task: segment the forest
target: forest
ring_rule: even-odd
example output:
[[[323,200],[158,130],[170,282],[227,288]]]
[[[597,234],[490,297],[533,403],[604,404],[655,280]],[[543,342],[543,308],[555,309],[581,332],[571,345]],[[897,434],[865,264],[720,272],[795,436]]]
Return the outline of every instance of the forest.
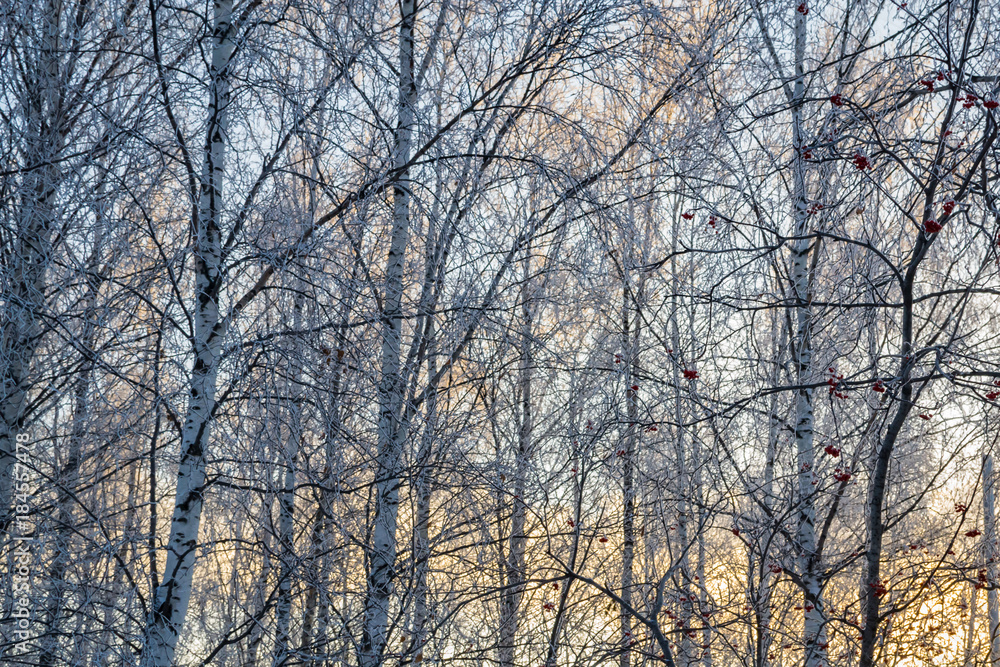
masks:
[[[1000,667],[1000,546],[996,527],[1000,410],[1000,1],[949,0],[0,0],[0,665],[15,667]]]

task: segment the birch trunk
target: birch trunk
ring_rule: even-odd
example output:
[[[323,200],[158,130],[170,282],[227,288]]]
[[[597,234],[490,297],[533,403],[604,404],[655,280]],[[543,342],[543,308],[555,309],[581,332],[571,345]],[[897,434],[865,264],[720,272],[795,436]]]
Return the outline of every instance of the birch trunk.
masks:
[[[221,343],[224,335],[218,301],[222,286],[220,224],[226,146],[228,141],[229,67],[235,44],[232,21],[233,0],[215,0],[205,158],[196,224],[195,247],[196,302],[194,306],[194,334],[191,342],[194,354],[188,410],[182,431],[175,497],[163,579],[155,594],[143,663],[157,667],[171,667],[190,599],[203,501],[206,449],[209,443]]]
[[[681,344],[679,322],[681,303],[677,291],[682,279],[676,257],[680,234],[679,209],[674,211],[671,250],[671,282],[675,286],[671,299],[670,331],[672,355],[675,361],[672,366],[672,379],[675,387],[674,414],[674,445],[677,469],[677,533],[680,552],[679,571],[683,601],[678,608],[679,623],[683,623],[677,642],[676,660],[678,665],[686,665],[690,662],[691,644],[688,634],[693,605],[690,601],[690,574],[688,553],[689,533],[688,529],[689,507],[687,496],[690,490],[687,451],[683,423],[681,359]]]
[[[983,502],[984,506],[984,558],[988,575],[987,579],[990,585],[987,591],[987,604],[989,623],[990,648],[989,655],[989,664],[993,667],[1000,665],[1000,604],[998,604],[997,577],[997,567],[996,563],[998,556],[995,510],[996,481],[993,458],[991,454],[985,456],[983,468],[984,486]]]
[[[803,109],[805,94],[805,73],[806,15],[800,12],[795,12],[795,27],[794,80],[792,94],[793,168],[793,211],[795,239],[792,250],[792,286],[795,302],[794,361],[796,381],[794,436],[797,456],[799,569],[801,574],[804,597],[803,641],[805,646],[804,667],[823,667],[826,663],[825,634],[820,596],[821,587],[819,555],[817,551],[816,518],[814,505],[815,487],[815,473],[813,389],[808,385],[812,382],[810,280],[810,248],[806,165],[803,155],[806,144],[803,127]]]
[[[283,484],[279,498],[279,537],[280,562],[278,588],[275,612],[275,645],[272,663],[273,667],[280,667],[286,663],[289,653],[290,629],[290,617],[292,601],[292,583],[296,567],[294,547],[294,504],[295,470],[297,460],[299,435],[297,425],[292,422],[285,450]],[[293,419],[298,418],[297,407],[292,407]]]
[[[417,94],[414,76],[414,27],[416,11],[416,0],[402,0],[400,4],[398,119],[395,133],[394,162],[398,176],[393,189],[393,221],[386,269],[381,358],[381,377],[379,389],[380,413],[378,428],[378,453],[375,509],[367,576],[363,634],[361,644],[361,667],[376,667],[382,663],[387,641],[388,618],[395,573],[400,476],[400,462],[404,437],[402,417],[404,387],[401,372],[401,358],[403,274],[410,227],[410,199],[409,164]]]

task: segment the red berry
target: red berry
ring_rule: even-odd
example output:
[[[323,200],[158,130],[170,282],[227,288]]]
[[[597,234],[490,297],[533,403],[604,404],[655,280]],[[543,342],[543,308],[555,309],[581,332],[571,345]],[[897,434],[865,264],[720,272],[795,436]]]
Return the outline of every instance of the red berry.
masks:
[[[839,107],[844,105],[845,101],[842,95],[838,93],[830,97],[830,102],[835,106]]]
[[[846,470],[842,471],[838,468],[836,468],[833,476],[836,481],[841,482],[846,482],[850,480],[852,476],[850,472]]]
[[[684,378],[688,380],[693,380],[698,379],[699,375],[697,371],[688,369],[685,369],[683,372]]]
[[[936,233],[940,232],[942,228],[941,224],[931,218],[925,222],[924,226],[924,230],[928,233]]]

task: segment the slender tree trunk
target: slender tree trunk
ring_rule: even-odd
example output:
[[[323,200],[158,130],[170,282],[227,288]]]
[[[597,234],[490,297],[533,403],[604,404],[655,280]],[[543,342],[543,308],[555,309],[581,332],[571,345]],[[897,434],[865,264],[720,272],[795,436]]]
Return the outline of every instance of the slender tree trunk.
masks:
[[[396,533],[398,512],[402,443],[405,437],[402,415],[404,389],[401,366],[403,272],[410,228],[410,197],[409,164],[417,94],[414,76],[414,26],[416,15],[416,0],[402,0],[400,4],[398,117],[395,135],[395,167],[399,175],[393,189],[393,220],[386,271],[381,360],[381,379],[379,388],[380,412],[378,427],[378,453],[375,514],[369,557],[361,654],[361,667],[376,667],[382,664],[387,641],[389,610],[395,574],[397,543]]]
[[[265,531],[258,531],[264,535],[261,543],[263,548],[264,560],[259,577],[253,591],[252,597],[256,603],[252,609],[252,613],[258,617],[253,622],[249,638],[247,650],[247,664],[256,666],[265,634],[264,630],[265,622],[263,612],[267,602],[269,581],[273,567],[271,561],[271,548],[269,536]],[[270,514],[271,500],[267,499],[264,505],[264,514]]]
[[[70,541],[75,529],[74,495],[78,485],[82,450],[86,435],[90,388],[94,362],[94,342],[97,326],[95,303],[99,283],[96,278],[99,270],[97,265],[101,243],[98,237],[89,264],[88,290],[84,308],[84,327],[80,337],[80,343],[84,357],[79,376],[74,384],[74,399],[72,423],[67,457],[56,477],[59,489],[56,505],[55,543],[53,547],[53,560],[49,570],[48,581],[49,590],[45,614],[45,628],[42,652],[39,658],[39,667],[54,665],[59,644],[58,633],[59,620],[69,588],[66,578],[67,568],[72,559]]]
[[[308,586],[303,607],[302,624],[302,632],[298,650],[303,653],[314,653],[315,629],[322,591],[318,580],[323,579],[316,564],[322,562],[323,547],[327,530],[327,519],[322,498],[311,521],[309,568],[313,568],[312,580]]]
[[[993,667],[1000,665],[1000,604],[998,604],[997,577],[997,560],[1000,555],[997,545],[997,533],[995,515],[996,479],[992,454],[984,456],[983,470],[984,488],[983,500],[984,510],[984,559],[988,576],[987,579],[990,585],[987,592],[987,606],[988,610],[990,641],[989,664]]]
[[[412,628],[414,663],[421,664],[424,659],[424,651],[428,636],[428,622],[430,614],[430,589],[428,582],[430,567],[430,519],[433,488],[432,462],[434,458],[438,418],[438,387],[429,385],[425,409],[425,423],[416,458],[417,470],[415,492],[417,505],[414,535],[414,558],[415,598]],[[436,193],[427,221],[424,282],[421,292],[418,321],[423,323],[422,344],[426,361],[426,376],[430,382],[438,373],[435,311],[443,279],[448,251],[454,230],[450,224],[457,212],[459,201],[457,194],[446,216],[444,223],[438,226],[444,189],[442,165],[437,163]],[[419,345],[410,352],[414,367],[421,363]],[[420,373],[414,372],[410,386],[415,390]],[[439,96],[437,110],[439,128],[441,109]],[[470,161],[466,160],[463,172],[467,173]],[[438,20],[443,20],[444,6]]]
[[[333,473],[339,466],[340,448],[336,445],[344,439],[342,413],[345,376],[347,369],[346,358],[347,334],[352,307],[349,303],[343,313],[335,338],[335,349],[329,351],[328,362],[334,365],[325,449],[325,468],[322,487],[319,492],[319,503],[313,518],[310,542],[310,556],[306,564],[313,570],[304,605],[300,651],[314,653],[322,644],[330,601],[327,586],[329,571],[327,566],[329,534],[332,526],[333,508],[333,486],[337,480]],[[351,278],[356,280],[358,268],[356,263],[352,269]]]
[[[700,444],[697,437],[692,437],[692,457],[695,467],[692,492],[696,508],[693,513],[698,528],[697,545],[697,566],[695,570],[695,588],[698,592],[699,608],[703,611],[708,611],[710,601],[706,578],[706,567],[707,553],[704,527],[705,523],[704,492],[702,478],[703,459]],[[701,616],[700,621],[703,626],[701,634],[700,662],[703,667],[711,667],[713,662],[711,648],[712,631],[710,622],[711,616]]]
[[[624,257],[622,269],[623,297],[622,308],[622,345],[625,356],[625,381],[626,425],[623,442],[623,516],[622,523],[623,543],[621,581],[621,596],[626,605],[631,605],[634,569],[636,504],[635,472],[636,464],[636,426],[638,419],[638,356],[637,344],[639,339],[638,295],[632,292],[629,275],[629,267],[624,264],[630,258]],[[623,647],[619,660],[620,667],[629,667],[631,663],[632,645],[634,640],[631,614],[623,607],[620,613],[620,619]],[[633,326],[633,307],[636,313]]]
[[[196,296],[193,340],[194,362],[191,372],[188,411],[182,430],[175,499],[163,579],[155,594],[143,663],[155,667],[171,667],[180,633],[184,623],[191,594],[204,491],[206,450],[209,444],[221,344],[224,334],[218,302],[222,286],[220,223],[228,130],[230,61],[235,47],[232,20],[233,0],[216,0],[211,56],[208,119],[205,148],[205,160],[196,225],[194,262]]]
[[[815,472],[813,390],[809,385],[812,381],[810,278],[809,206],[804,155],[806,143],[803,127],[803,109],[805,94],[805,75],[806,15],[801,12],[795,12],[795,55],[792,105],[793,155],[793,211],[795,240],[792,249],[792,287],[795,300],[794,343],[796,391],[795,404],[794,438],[797,452],[799,569],[804,592],[804,634],[805,654],[804,667],[823,667],[826,663],[825,633],[820,595],[821,585],[821,565],[817,548],[815,507]]]
[[[429,595],[428,576],[430,568],[430,517],[432,489],[431,463],[436,435],[437,415],[437,391],[431,391],[426,402],[426,419],[417,458],[418,471],[415,490],[417,502],[414,553],[415,577],[415,603],[413,624],[411,629],[414,651],[413,663],[420,664],[424,659],[424,648],[427,638],[427,623],[429,615]],[[427,333],[430,351],[428,355],[427,372],[428,377],[434,377],[437,372],[436,358],[433,350],[434,340],[434,319],[428,314]]]
[[[11,474],[15,451],[15,438],[21,428],[30,381],[29,374],[39,340],[41,314],[44,307],[46,277],[51,258],[51,239],[56,222],[56,194],[62,179],[59,156],[64,146],[62,127],[64,122],[60,24],[63,12],[63,0],[47,0],[44,5],[42,33],[34,71],[27,75],[33,79],[25,93],[26,126],[25,157],[27,164],[41,166],[25,170],[19,194],[18,228],[13,243],[8,289],[5,294],[0,332],[0,474],[0,527],[7,528],[11,501]]]
[[[299,432],[298,426],[294,422],[289,424],[290,430],[285,448],[283,484],[278,500],[279,510],[279,528],[278,544],[280,560],[278,591],[275,609],[275,645],[272,663],[273,667],[280,667],[286,663],[289,655],[290,631],[290,618],[292,602],[292,585],[296,570],[294,543],[294,507],[295,467],[297,463]],[[291,407],[292,419],[298,421],[297,407]]]
[[[690,587],[691,578],[690,561],[687,548],[690,537],[689,530],[690,508],[689,496],[691,489],[685,433],[683,426],[684,418],[681,365],[682,360],[679,317],[682,303],[678,293],[682,278],[676,256],[680,234],[679,209],[674,211],[671,250],[671,279],[674,289],[671,298],[670,329],[672,354],[675,361],[672,365],[672,379],[675,387],[674,414],[674,447],[676,460],[677,526],[678,547],[682,552],[679,565],[682,599],[678,609],[679,629],[681,633],[677,639],[676,663],[682,666],[689,664],[691,659],[690,625],[694,606],[691,600]]]
[[[769,550],[764,549],[761,554],[763,561],[759,564],[760,578],[759,594],[755,610],[757,621],[755,667],[766,667],[769,663],[769,653],[773,638],[770,627],[771,623],[771,611],[770,607],[772,594],[771,583],[772,575],[768,561]],[[771,399],[768,417],[769,424],[767,448],[765,457],[764,480],[762,488],[765,519],[768,525],[768,538],[773,534],[773,520],[771,516],[774,481],[774,470],[780,423],[778,412],[778,395],[776,392]],[[775,372],[772,384],[777,387],[777,372]],[[780,352],[776,349],[775,360]]]
[[[899,363],[894,384],[898,387],[898,395],[889,394],[895,401],[894,414],[877,448],[866,504],[866,525],[868,536],[861,599],[864,617],[861,635],[860,667],[874,667],[880,617],[880,599],[887,591],[881,576],[881,562],[886,525],[883,520],[883,506],[885,502],[891,460],[896,442],[908,417],[914,406],[914,382],[912,376],[916,361],[914,355],[914,287],[919,269],[931,243],[928,233],[918,233],[900,283]],[[923,190],[924,205],[921,220],[922,228],[932,216],[935,196],[941,183],[945,160],[944,141],[940,141],[934,162],[928,172],[929,178]],[[958,80],[963,79],[979,7],[979,0],[974,0],[969,6],[965,38],[959,59]],[[942,122],[942,129],[949,128],[955,105],[953,99]],[[995,137],[990,137],[981,150],[987,151]],[[955,198],[959,200],[966,191],[968,180]]]
[[[975,642],[975,633],[977,609],[977,596],[978,590],[973,586],[969,608],[970,614],[967,626],[967,632],[963,663],[964,667],[973,667],[974,663],[973,658],[973,649]]]
[[[520,294],[521,318],[520,334],[519,375],[520,414],[517,447],[515,458],[513,486],[514,493],[510,532],[505,563],[505,585],[501,600],[501,615],[499,661],[501,667],[512,667],[515,663],[515,650],[520,618],[520,606],[525,584],[525,560],[526,538],[525,533],[526,511],[525,495],[532,448],[533,417],[532,412],[532,369],[534,364],[532,350],[533,325],[529,257],[525,257]]]
[[[272,667],[281,667],[288,661],[291,645],[290,627],[293,583],[298,567],[294,544],[295,481],[300,442],[302,437],[301,388],[298,379],[304,370],[301,364],[301,346],[296,338],[287,367],[286,394],[281,401],[286,415],[288,432],[283,454],[284,471],[282,488],[279,497],[279,528],[278,544],[280,559],[278,590],[275,611],[275,644]],[[300,284],[294,297],[292,325],[295,331],[301,331],[303,300]]]

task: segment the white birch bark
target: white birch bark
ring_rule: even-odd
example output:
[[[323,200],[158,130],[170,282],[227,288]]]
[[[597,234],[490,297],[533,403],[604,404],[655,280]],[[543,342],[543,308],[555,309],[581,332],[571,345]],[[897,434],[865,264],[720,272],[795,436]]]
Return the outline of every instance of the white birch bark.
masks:
[[[804,13],[795,11],[794,77],[792,93],[793,197],[794,240],[792,246],[792,288],[795,301],[794,362],[797,389],[795,399],[794,434],[797,455],[799,568],[804,590],[803,639],[805,646],[804,667],[822,667],[826,664],[825,635],[820,596],[820,565],[817,551],[816,518],[814,505],[815,485],[814,423],[812,377],[810,282],[810,246],[806,164],[803,156],[806,143],[803,127],[803,109],[805,94],[805,73],[806,17]]]
[[[631,262],[631,253],[623,257],[622,276],[622,345],[625,356],[625,382],[626,426],[623,440],[623,515],[622,524],[623,544],[621,578],[621,596],[624,603],[620,612],[620,620],[623,648],[619,660],[620,667],[629,667],[631,663],[633,632],[632,617],[626,608],[631,605],[634,571],[636,504],[635,472],[636,462],[636,423],[638,419],[637,391],[632,387],[637,386],[638,353],[637,349],[639,318],[635,316],[633,332],[632,316],[633,305],[638,312],[638,299],[631,287],[627,262]]]
[[[678,665],[688,665],[691,659],[691,641],[688,635],[693,609],[690,592],[691,571],[688,552],[690,507],[688,496],[690,489],[685,431],[682,427],[684,420],[681,366],[682,355],[679,322],[681,303],[678,293],[682,278],[676,257],[681,230],[679,226],[679,208],[673,214],[673,230],[671,246],[671,282],[675,286],[671,298],[670,330],[671,346],[674,362],[672,366],[672,380],[675,386],[674,415],[674,442],[677,476],[677,529],[678,547],[681,551],[678,568],[681,585],[681,597],[685,598],[679,606],[678,617],[683,626],[677,639],[677,652],[675,658]]]
[[[983,469],[984,489],[983,499],[984,513],[984,558],[990,586],[987,591],[987,608],[988,612],[990,645],[989,654],[989,664],[993,667],[1000,665],[1000,603],[998,603],[998,592],[996,588],[997,576],[997,559],[1000,554],[997,547],[997,535],[995,514],[996,478],[992,453],[984,457]]]
[[[402,419],[404,387],[401,375],[401,359],[403,274],[410,227],[410,199],[409,164],[417,94],[414,76],[414,26],[416,10],[415,0],[403,0],[400,4],[398,118],[395,134],[394,163],[398,176],[393,188],[393,221],[385,277],[381,370],[379,391],[380,409],[377,438],[378,454],[375,509],[368,565],[361,656],[361,667],[376,667],[382,663],[387,641],[388,619],[395,574],[400,476],[399,468],[404,437]]]
[[[214,9],[207,130],[205,144],[205,158],[196,226],[194,262],[195,266],[196,302],[193,309],[194,329],[192,344],[194,361],[190,376],[190,393],[187,414],[182,430],[175,498],[163,578],[153,600],[153,611],[145,645],[143,663],[156,667],[171,667],[190,599],[203,501],[205,477],[205,451],[209,443],[221,344],[224,335],[218,301],[222,286],[220,225],[226,148],[228,142],[229,68],[235,45],[232,21],[233,0],[215,0]]]

